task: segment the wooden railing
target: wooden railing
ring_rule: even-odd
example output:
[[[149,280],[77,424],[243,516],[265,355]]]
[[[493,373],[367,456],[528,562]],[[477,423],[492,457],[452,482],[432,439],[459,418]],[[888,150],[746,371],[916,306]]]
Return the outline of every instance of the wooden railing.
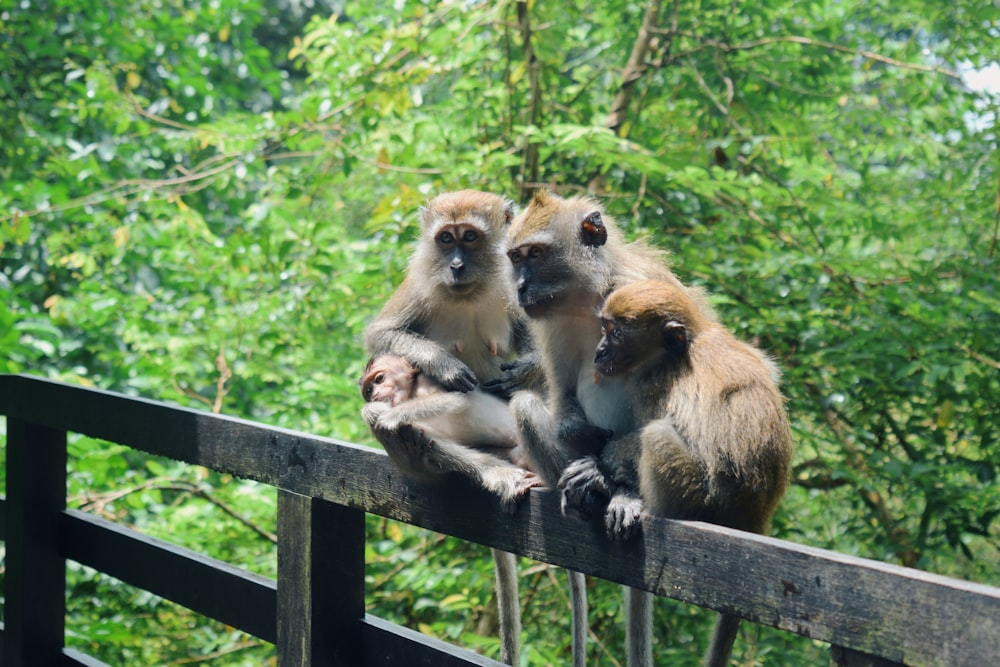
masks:
[[[5,667],[94,666],[102,663],[64,646],[65,559],[76,561],[275,644],[279,665],[497,665],[492,661],[364,613],[364,514],[369,512],[701,606],[733,613],[753,621],[832,644],[832,662],[841,665],[938,665],[950,667],[1000,665],[1000,589],[699,523],[646,518],[641,537],[624,545],[609,543],[598,526],[562,518],[555,495],[535,489],[512,517],[504,513],[494,498],[457,480],[427,489],[404,481],[381,451],[156,402],[23,376],[0,376],[0,413],[7,416],[7,494],[0,520],[6,543],[6,586],[2,662]],[[67,432],[80,433],[278,487],[278,576],[276,582],[66,506]]]

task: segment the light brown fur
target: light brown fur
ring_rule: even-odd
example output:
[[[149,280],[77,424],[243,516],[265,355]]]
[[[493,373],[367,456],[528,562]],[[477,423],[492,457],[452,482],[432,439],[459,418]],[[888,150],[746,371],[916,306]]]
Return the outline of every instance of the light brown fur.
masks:
[[[756,348],[735,338],[726,328],[705,315],[688,294],[668,282],[644,281],[622,287],[609,296],[600,314],[606,332],[597,353],[597,367],[608,372],[597,379],[623,387],[633,408],[635,433],[617,455],[638,458],[639,490],[646,512],[675,519],[700,520],[763,534],[768,531],[775,509],[787,487],[793,447],[790,428],[778,384],[779,374],[774,362]],[[705,665],[720,667],[727,663],[740,619],[723,614],[717,624]],[[635,351],[637,345],[650,349]]]

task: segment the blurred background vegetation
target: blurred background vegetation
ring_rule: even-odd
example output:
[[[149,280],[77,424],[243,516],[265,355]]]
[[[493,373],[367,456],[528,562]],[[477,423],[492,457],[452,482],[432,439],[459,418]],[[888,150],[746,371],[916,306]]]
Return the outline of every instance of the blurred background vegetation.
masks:
[[[671,250],[678,275],[711,290],[724,322],[780,359],[798,448],[793,485],[774,523],[779,538],[998,585],[1000,432],[1000,156],[996,126],[1000,81],[1000,11],[992,0],[832,0],[536,2],[271,0],[108,0],[99,7],[80,0],[24,0],[0,10],[0,372],[28,373],[188,405],[369,445],[355,382],[364,362],[360,332],[401,277],[422,202],[440,191],[469,187],[507,194],[523,203],[537,186],[599,195],[628,231]],[[266,488],[83,438],[72,439],[71,504],[272,576],[275,570],[275,496]],[[370,517],[367,578],[370,611],[493,656],[498,655],[488,550]],[[114,665],[260,665],[273,663],[272,647],[71,563],[69,643]],[[548,566],[523,561],[525,665],[565,664],[568,627],[564,578]],[[706,644],[712,615],[660,599],[656,622],[658,663],[694,666]],[[825,665],[824,645],[745,624],[733,660],[739,665]],[[614,585],[591,581],[592,662],[615,666],[623,661],[621,599]]]

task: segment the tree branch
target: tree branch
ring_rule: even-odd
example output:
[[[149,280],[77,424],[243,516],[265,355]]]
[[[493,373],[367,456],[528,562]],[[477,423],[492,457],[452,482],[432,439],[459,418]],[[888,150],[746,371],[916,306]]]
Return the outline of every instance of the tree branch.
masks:
[[[518,22],[521,33],[524,52],[524,60],[529,80],[530,91],[529,114],[529,125],[538,127],[541,119],[542,97],[540,82],[540,67],[533,49],[528,2],[524,0],[518,0],[516,7]],[[526,201],[533,193],[534,185],[538,180],[539,158],[539,143],[529,139],[524,149],[521,177],[520,195],[521,201]]]

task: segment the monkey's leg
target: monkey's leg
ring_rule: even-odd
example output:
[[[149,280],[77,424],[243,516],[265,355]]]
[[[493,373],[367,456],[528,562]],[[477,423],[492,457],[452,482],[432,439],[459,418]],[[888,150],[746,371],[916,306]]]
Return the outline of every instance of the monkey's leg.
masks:
[[[728,614],[720,614],[717,620],[706,656],[704,660],[704,667],[726,667],[729,663],[730,656],[740,623],[740,617]]]
[[[623,586],[626,610],[626,642],[628,653],[628,667],[653,667],[651,638],[652,630],[652,604],[653,596],[647,592]]]
[[[514,394],[510,403],[510,409],[521,437],[522,446],[530,468],[539,476],[548,487],[555,488],[562,471],[572,459],[559,441],[557,425],[551,413],[541,397],[534,392],[522,391]]]
[[[519,665],[521,619],[521,611],[519,603],[517,562],[516,555],[492,548],[497,590],[497,597],[499,621],[499,630],[501,645],[501,661],[509,665]]]

